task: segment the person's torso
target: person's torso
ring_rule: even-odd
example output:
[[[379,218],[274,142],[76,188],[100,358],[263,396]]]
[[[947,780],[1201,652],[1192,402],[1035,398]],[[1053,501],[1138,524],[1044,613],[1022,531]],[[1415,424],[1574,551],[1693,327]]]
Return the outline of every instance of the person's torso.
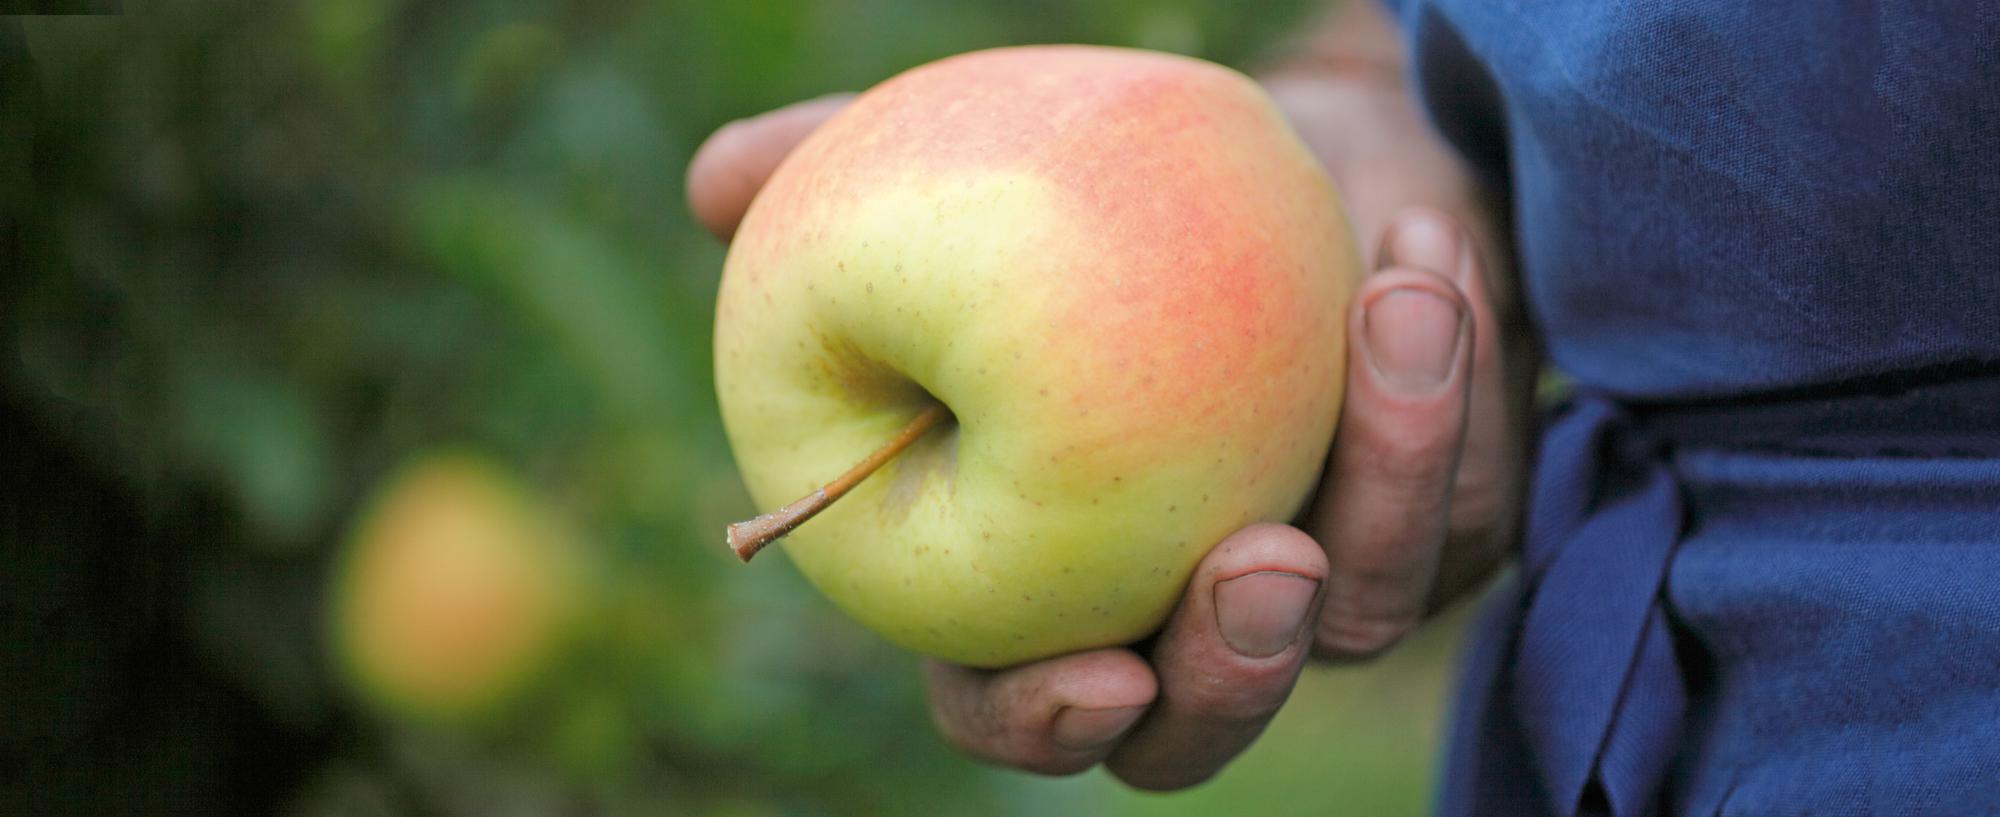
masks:
[[[1442,131],[1510,188],[1527,306],[1557,367],[1582,383],[1637,400],[1716,397],[1821,385],[1890,373],[2000,361],[2000,3],[1818,0],[1753,4],[1720,0],[1403,0],[1422,93]]]
[[[2000,811],[2000,484],[2000,2],[1636,0],[1394,0],[1410,33],[1418,88],[1440,129],[1509,194],[1524,299],[1553,364],[1578,384],[1568,408],[1552,415],[1535,472],[1520,589],[1500,594],[1470,660],[1440,812],[1459,814],[1968,814]]]

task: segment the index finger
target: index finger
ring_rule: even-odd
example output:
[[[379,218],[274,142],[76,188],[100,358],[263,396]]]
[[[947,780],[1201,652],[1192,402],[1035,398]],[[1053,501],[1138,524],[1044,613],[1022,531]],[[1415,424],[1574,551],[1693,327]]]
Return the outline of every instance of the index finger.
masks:
[[[729,241],[753,199],[784,158],[812,132],[851,101],[853,94],[836,94],[791,105],[722,126],[703,143],[690,161],[685,182],[689,207],[701,225],[722,240]]]

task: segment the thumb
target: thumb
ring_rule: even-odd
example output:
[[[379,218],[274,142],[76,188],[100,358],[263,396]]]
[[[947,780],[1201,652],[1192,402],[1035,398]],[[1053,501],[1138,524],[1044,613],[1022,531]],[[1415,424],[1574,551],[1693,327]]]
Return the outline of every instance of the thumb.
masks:
[[[699,223],[720,239],[730,239],[752,201],[787,154],[828,119],[852,101],[853,94],[836,94],[783,107],[754,117],[729,123],[716,131],[698,148],[687,170],[686,191],[690,207]]]

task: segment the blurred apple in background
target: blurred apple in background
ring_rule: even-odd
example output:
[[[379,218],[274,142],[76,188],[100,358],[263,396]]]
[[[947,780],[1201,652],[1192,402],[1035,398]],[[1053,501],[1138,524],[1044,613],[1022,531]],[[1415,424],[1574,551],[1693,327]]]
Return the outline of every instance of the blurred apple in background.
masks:
[[[454,452],[419,455],[386,480],[360,516],[337,571],[332,599],[335,650],[344,675],[370,702],[400,715],[434,721],[460,721],[489,713],[536,680],[562,646],[579,605],[580,561],[572,540],[534,495],[500,465],[472,454]]]

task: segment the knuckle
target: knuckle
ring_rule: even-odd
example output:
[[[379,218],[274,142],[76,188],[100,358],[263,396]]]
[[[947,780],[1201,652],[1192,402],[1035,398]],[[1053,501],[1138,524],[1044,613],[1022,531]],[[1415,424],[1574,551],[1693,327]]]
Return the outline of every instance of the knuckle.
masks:
[[[999,749],[1006,732],[1002,718],[990,694],[985,690],[946,690],[934,688],[931,695],[930,715],[935,729],[947,744],[959,752],[977,758],[996,761],[1001,760]]]
[[[964,713],[933,703],[931,710],[932,721],[935,729],[948,746],[961,753],[975,757],[987,757],[987,737],[991,733]]]
[[[1289,661],[1246,668],[1226,675],[1207,673],[1186,680],[1173,691],[1180,709],[1213,728],[1226,729],[1265,722],[1281,707],[1285,699],[1294,668]]]
[[[945,742],[954,749],[977,760],[1042,775],[1072,775],[1095,766],[1095,758],[1054,748],[1046,734],[1046,708],[1038,703],[1046,697],[1045,685],[1030,679],[1011,678],[948,694],[934,694],[931,712],[934,725]]]
[[[1374,477],[1398,488],[1427,488],[1441,484],[1454,464],[1458,439],[1456,434],[1433,429],[1401,429],[1384,429],[1373,437],[1369,446],[1367,461]]]
[[[1400,614],[1374,616],[1330,611],[1319,623],[1315,639],[1315,653],[1319,657],[1335,661],[1352,661],[1373,659],[1387,652],[1416,628],[1419,619],[1416,615]]]
[[[1089,760],[1072,758],[1050,750],[1033,737],[1033,732],[1018,727],[1009,716],[998,713],[988,702],[956,711],[933,709],[933,720],[941,737],[954,750],[980,761],[1047,775],[1073,774],[1089,767]]]

